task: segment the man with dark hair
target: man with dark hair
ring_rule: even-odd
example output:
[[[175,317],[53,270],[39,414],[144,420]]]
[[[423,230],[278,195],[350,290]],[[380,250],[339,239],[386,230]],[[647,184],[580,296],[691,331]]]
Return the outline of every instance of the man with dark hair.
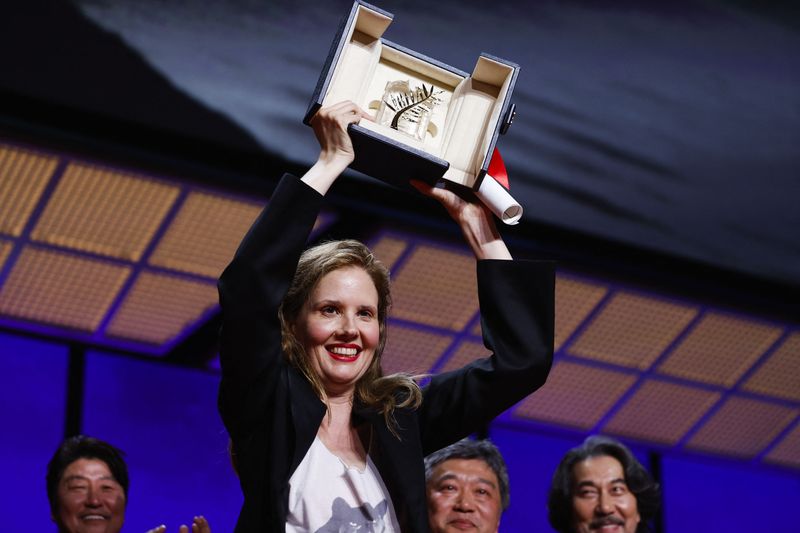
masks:
[[[118,533],[123,526],[129,483],[127,467],[121,451],[108,443],[91,437],[78,436],[67,439],[61,444],[48,464],[46,482],[52,518],[61,533],[77,533],[87,531],[102,533]]]
[[[617,440],[601,436],[590,436],[579,446],[570,450],[563,458],[553,477],[548,500],[548,518],[553,528],[560,533],[586,533],[590,532],[615,533],[645,533],[649,531],[648,523],[656,514],[660,501],[660,489],[629,449]]]
[[[46,484],[52,519],[58,527],[59,533],[119,533],[124,523],[129,484],[128,472],[122,451],[110,444],[95,438],[83,436],[74,436],[63,441],[47,465]],[[192,533],[210,533],[210,527],[204,516],[194,517],[191,527]],[[167,527],[162,524],[147,533],[164,533]],[[190,528],[181,524],[179,533],[188,533]]]
[[[509,483],[506,465],[498,449],[487,440],[476,441],[464,439],[425,457],[426,489],[429,512],[429,522],[432,533],[444,533],[450,531],[476,531],[480,533],[497,533],[502,513],[509,505]]]

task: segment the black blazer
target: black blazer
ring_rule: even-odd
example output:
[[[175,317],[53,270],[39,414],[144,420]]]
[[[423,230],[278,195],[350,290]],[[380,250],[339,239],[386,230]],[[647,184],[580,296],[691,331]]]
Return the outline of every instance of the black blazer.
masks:
[[[322,202],[322,196],[297,178],[287,175],[280,182],[267,207],[250,230],[218,282],[222,310],[221,351],[222,377],[219,394],[219,411],[232,440],[244,501],[235,532],[285,532],[290,478],[312,444],[326,410],[306,379],[283,357],[277,310],[289,284]],[[477,263],[480,306],[484,341],[493,356],[473,362],[460,370],[434,376],[423,391],[423,403],[417,410],[396,409],[400,440],[390,432],[379,412],[356,405],[353,416],[372,425],[373,438],[369,452],[389,491],[403,532],[427,532],[428,524],[423,461],[424,456],[474,432],[544,383],[553,358],[554,266],[549,262],[484,260]]]

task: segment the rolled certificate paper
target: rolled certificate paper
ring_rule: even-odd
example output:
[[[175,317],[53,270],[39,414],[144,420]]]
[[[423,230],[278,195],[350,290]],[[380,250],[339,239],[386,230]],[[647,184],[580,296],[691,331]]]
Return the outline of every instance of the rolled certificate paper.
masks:
[[[503,222],[508,225],[516,225],[521,217],[523,212],[521,205],[513,198],[507,190],[494,179],[491,175],[487,174],[482,181],[480,186],[475,193],[479,200],[489,207],[492,212]]]

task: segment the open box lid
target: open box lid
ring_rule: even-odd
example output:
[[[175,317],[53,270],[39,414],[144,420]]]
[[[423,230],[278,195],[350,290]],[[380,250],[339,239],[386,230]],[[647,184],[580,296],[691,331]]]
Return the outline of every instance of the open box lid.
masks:
[[[344,100],[351,100],[372,114],[376,122],[364,121],[348,128],[357,155],[351,167],[373,177],[402,186],[410,179],[420,179],[432,183],[443,180],[477,190],[486,174],[499,136],[505,132],[513,119],[514,109],[511,99],[519,68],[516,64],[487,54],[480,54],[472,75],[384,39],[383,35],[393,20],[392,14],[360,0],[356,0],[347,16],[339,26],[304,119],[306,125],[320,108]]]
[[[341,21],[322,70],[303,121],[306,125],[320,107],[327,93],[333,77],[335,68],[338,64],[345,46],[351,41],[356,25],[356,21],[359,21],[359,29],[375,39],[380,39],[385,31],[392,22],[394,15],[375,6],[359,0],[355,0],[348,15]]]

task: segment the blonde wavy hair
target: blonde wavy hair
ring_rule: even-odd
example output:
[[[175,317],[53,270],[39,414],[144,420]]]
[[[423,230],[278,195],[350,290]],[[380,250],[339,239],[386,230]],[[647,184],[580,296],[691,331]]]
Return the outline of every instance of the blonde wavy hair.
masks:
[[[353,240],[339,240],[324,243],[310,248],[301,255],[293,280],[279,308],[279,316],[282,334],[282,348],[289,361],[306,377],[321,400],[325,400],[325,393],[319,377],[312,367],[308,355],[292,329],[303,308],[317,284],[326,274],[338,269],[355,266],[364,270],[372,279],[378,294],[379,341],[369,367],[355,385],[355,399],[362,404],[379,410],[383,415],[390,430],[397,437],[397,423],[393,416],[395,408],[418,407],[422,399],[422,394],[419,386],[410,374],[400,373],[384,376],[381,367],[381,358],[387,339],[387,313],[391,305],[390,276],[388,270],[363,243]]]

